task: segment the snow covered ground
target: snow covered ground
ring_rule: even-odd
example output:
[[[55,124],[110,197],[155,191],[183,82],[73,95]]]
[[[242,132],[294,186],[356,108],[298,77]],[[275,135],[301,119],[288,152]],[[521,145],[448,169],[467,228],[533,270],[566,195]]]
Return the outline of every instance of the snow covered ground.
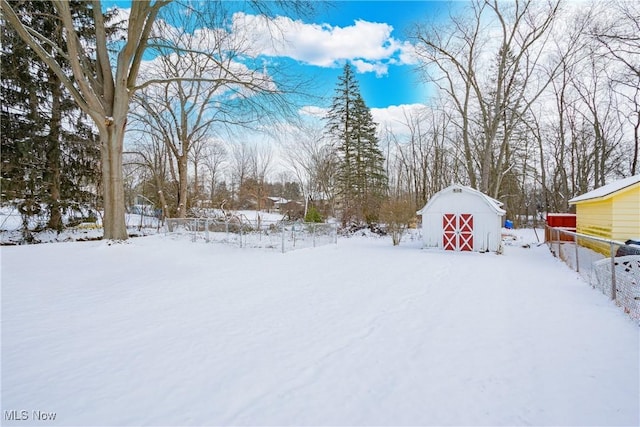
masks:
[[[97,217],[95,223],[82,223],[75,227],[68,227],[60,233],[51,230],[33,231],[32,235],[36,243],[46,243],[97,240],[102,238],[103,234],[101,217]],[[22,218],[15,206],[0,206],[0,245],[14,245],[23,244],[24,238],[22,231]],[[128,213],[124,216],[129,236],[134,237],[153,235],[165,230],[164,223],[157,218],[148,214]],[[226,211],[226,213],[239,219],[244,223],[256,228],[259,223],[265,225],[283,220],[283,215],[278,213],[261,212],[253,210]],[[47,216],[33,217],[28,228],[32,230],[44,227],[47,222]],[[221,209],[203,209],[197,213],[214,218],[220,218],[225,215]],[[71,218],[68,214],[65,218],[65,224]]]
[[[101,218],[97,217],[95,222],[86,222],[74,227],[69,227],[58,233],[52,230],[32,231],[32,235],[36,243],[46,243],[97,240],[102,238],[103,234]],[[0,245],[14,245],[23,244],[24,238],[22,231],[22,218],[15,206],[0,206]],[[156,218],[148,215],[132,214],[125,214],[125,222],[130,236],[137,236],[155,234],[162,230],[162,223]],[[44,227],[47,222],[47,215],[32,218],[29,222],[29,229],[33,230]],[[65,224],[73,217],[65,214],[64,218]]]
[[[520,240],[506,246],[504,255],[421,250],[417,240],[393,248],[389,238],[357,237],[339,240],[338,244],[284,254],[156,236],[133,239],[127,244],[110,245],[103,241],[2,247],[2,413],[4,425],[607,425],[639,425],[639,327],[616,306],[548,252],[547,246],[520,247],[536,239],[520,230]],[[56,418],[45,422],[33,418],[44,413]]]

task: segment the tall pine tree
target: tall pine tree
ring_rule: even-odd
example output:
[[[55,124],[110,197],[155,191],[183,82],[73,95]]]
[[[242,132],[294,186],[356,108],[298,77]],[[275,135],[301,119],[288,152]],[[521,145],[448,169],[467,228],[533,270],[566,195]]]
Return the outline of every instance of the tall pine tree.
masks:
[[[26,45],[10,26],[2,24],[1,72],[2,76],[1,97],[2,154],[3,162],[1,179],[3,200],[9,200],[16,203],[23,217],[23,232],[26,241],[32,239],[28,226],[31,216],[40,215],[46,219],[46,227],[60,231],[63,227],[63,210],[71,204],[84,203],[95,200],[94,193],[86,189],[97,186],[99,179],[99,147],[95,133],[83,114],[72,100],[59,79]],[[63,34],[61,22],[55,18],[51,2],[21,2],[11,2],[15,9],[30,16],[32,26],[51,40],[62,40]],[[87,39],[92,37],[91,30],[85,20],[91,13],[87,2],[75,1],[70,4],[74,11],[81,35]],[[52,52],[60,62],[65,62],[64,52]]]
[[[343,225],[353,221],[370,223],[377,221],[381,204],[386,195],[388,182],[384,166],[384,156],[379,148],[375,125],[370,110],[366,105],[362,97],[352,66],[348,64],[344,66],[343,74],[339,77],[331,107],[327,115],[327,131],[334,140],[339,154],[338,195],[342,208],[342,221]]]

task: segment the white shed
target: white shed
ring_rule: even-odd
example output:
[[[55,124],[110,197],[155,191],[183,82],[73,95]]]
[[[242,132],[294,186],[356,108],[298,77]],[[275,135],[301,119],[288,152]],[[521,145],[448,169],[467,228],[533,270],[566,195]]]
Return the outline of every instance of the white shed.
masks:
[[[437,247],[445,250],[464,251],[498,251],[501,244],[501,229],[506,211],[501,208],[502,203],[470,187],[454,184],[435,194],[417,214],[422,215],[422,233],[425,247]]]

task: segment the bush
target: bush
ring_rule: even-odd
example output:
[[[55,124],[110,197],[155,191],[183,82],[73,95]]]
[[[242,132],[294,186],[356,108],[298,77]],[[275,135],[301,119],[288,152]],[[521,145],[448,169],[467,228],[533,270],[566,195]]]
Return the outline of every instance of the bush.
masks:
[[[380,212],[380,218],[387,226],[387,233],[391,235],[393,245],[395,246],[399,245],[402,237],[412,221],[415,219],[415,208],[412,202],[407,199],[401,198],[390,198],[382,204]]]
[[[304,218],[304,221],[310,223],[322,223],[323,219],[319,211],[313,206],[312,206],[308,209],[307,213]]]

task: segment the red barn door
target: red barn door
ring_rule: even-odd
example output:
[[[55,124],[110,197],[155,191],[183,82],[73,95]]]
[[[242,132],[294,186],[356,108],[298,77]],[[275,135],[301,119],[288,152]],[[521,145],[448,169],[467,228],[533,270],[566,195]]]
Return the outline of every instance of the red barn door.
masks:
[[[457,215],[453,214],[443,214],[443,246],[445,250],[457,250]]]
[[[458,247],[460,251],[473,251],[473,215],[469,214],[461,214],[458,218],[459,222]]]
[[[446,250],[473,251],[473,214],[443,214],[443,248]]]

